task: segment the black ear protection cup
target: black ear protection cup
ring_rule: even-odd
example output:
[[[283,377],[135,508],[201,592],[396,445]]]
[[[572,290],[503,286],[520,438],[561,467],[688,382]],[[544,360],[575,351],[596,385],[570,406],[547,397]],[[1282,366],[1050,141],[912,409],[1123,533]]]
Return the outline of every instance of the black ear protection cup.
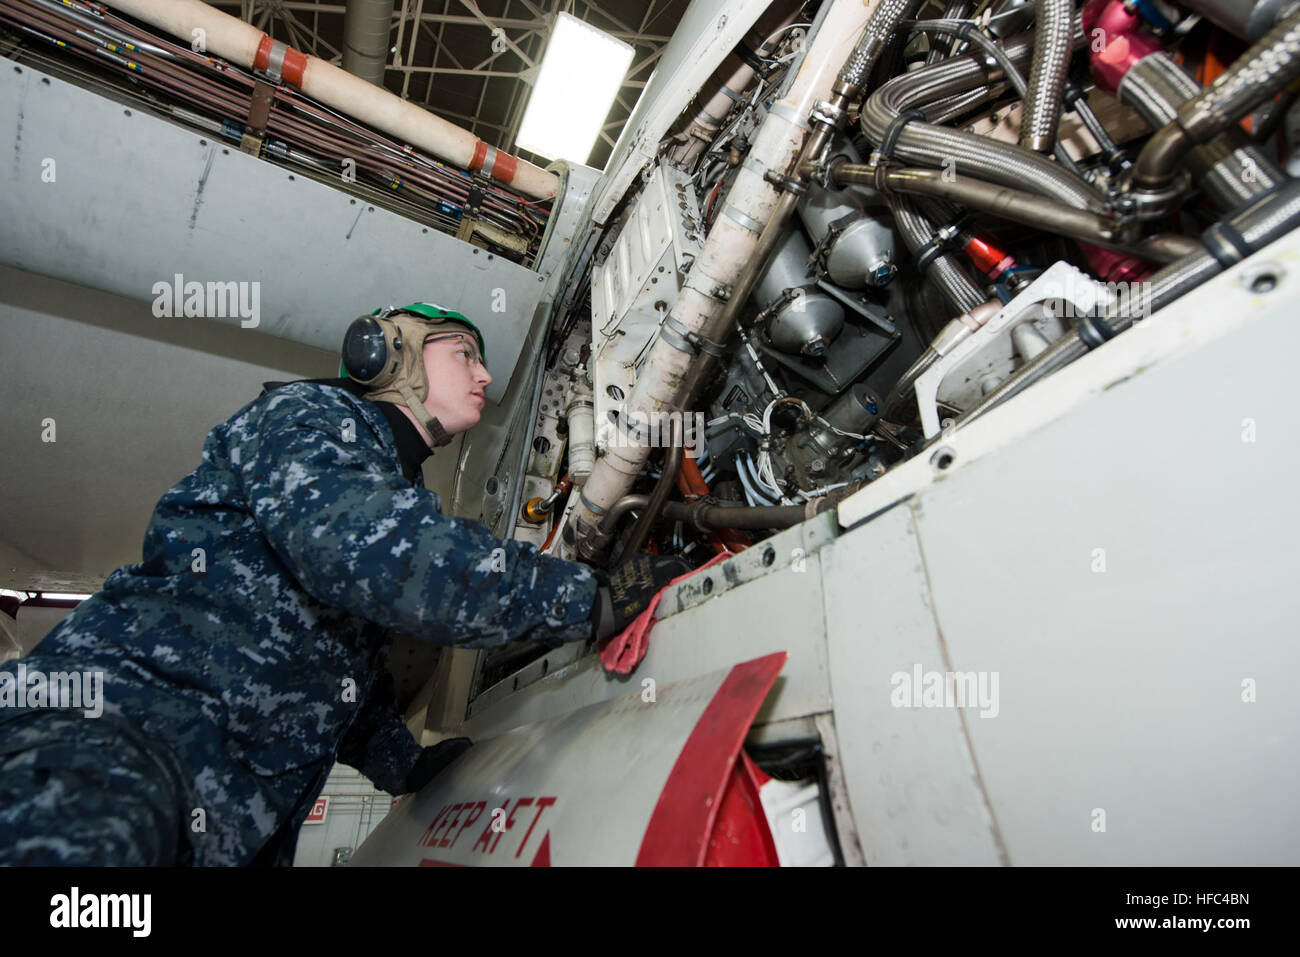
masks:
[[[372,400],[404,404],[424,429],[435,446],[448,445],[452,439],[438,420],[424,406],[429,389],[422,351],[423,339],[430,326],[442,324],[440,320],[431,321],[422,314],[390,309],[378,314],[356,318],[348,327],[340,354],[341,372],[366,388],[365,397]],[[414,343],[413,348],[404,348],[404,330]]]
[[[387,387],[393,383],[401,367],[402,333],[395,323],[364,315],[354,320],[346,331],[341,353],[343,367],[347,375],[360,383],[377,389]]]

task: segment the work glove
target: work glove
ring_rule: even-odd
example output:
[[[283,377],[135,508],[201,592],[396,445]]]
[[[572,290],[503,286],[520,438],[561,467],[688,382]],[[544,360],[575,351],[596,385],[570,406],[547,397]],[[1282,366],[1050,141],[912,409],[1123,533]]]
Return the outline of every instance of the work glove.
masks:
[[[601,640],[624,631],[650,603],[655,595],[672,581],[690,572],[693,567],[682,558],[644,553],[638,553],[616,564],[599,586],[593,614],[594,638]]]
[[[471,739],[464,737],[447,739],[424,748],[416,763],[407,776],[405,784],[406,793],[414,793],[419,791],[447,766],[471,746]]]

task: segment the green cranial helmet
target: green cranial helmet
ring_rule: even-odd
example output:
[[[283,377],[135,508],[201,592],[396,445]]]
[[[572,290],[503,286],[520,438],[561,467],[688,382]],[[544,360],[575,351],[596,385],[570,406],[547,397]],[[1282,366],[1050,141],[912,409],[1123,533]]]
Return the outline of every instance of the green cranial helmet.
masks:
[[[484,337],[480,329],[463,314],[434,303],[420,302],[400,307],[389,305],[371,311],[370,316],[381,318],[403,313],[423,318],[432,324],[457,323],[465,326],[475,335],[479,348],[479,354],[486,368],[486,350]],[[339,377],[350,377],[345,361],[340,361]]]
[[[409,313],[421,316],[433,322],[456,322],[466,326],[475,334],[479,347],[480,356],[486,367],[486,350],[484,338],[480,330],[462,314],[433,303],[414,303],[392,311]]]

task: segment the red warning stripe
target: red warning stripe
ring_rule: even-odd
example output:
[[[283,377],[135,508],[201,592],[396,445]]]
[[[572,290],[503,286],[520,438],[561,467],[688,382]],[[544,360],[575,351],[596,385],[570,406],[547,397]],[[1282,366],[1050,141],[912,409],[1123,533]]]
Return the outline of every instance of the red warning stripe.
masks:
[[[301,88],[308,59],[307,55],[291,47],[286,52],[281,70],[282,79],[297,89]]]
[[[290,46],[285,53],[281,68],[281,79],[296,88],[301,88],[308,56]],[[255,55],[253,65],[255,70],[265,72],[269,66],[271,54],[275,41],[268,35],[263,35]]]
[[[253,68],[258,71],[265,71],[269,64],[272,47],[274,42],[270,36],[264,34],[257,49],[253,63]]]
[[[493,172],[493,178],[505,184],[510,184],[513,180],[517,166],[517,157],[499,150]]]
[[[704,863],[709,840],[735,760],[753,719],[789,655],[779,652],[733,666],[694,728],[669,775],[643,837],[636,862],[637,866],[699,866]]]
[[[491,178],[504,184],[510,184],[513,180],[517,167],[517,157],[507,153],[503,150],[498,150],[494,163]],[[490,146],[482,140],[477,140],[468,168],[472,172],[478,172],[482,170]]]

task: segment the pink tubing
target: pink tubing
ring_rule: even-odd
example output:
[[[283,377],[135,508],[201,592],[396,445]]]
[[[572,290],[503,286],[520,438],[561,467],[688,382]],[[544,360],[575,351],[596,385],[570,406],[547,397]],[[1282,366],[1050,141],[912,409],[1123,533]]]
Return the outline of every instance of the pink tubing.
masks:
[[[1122,0],[1089,0],[1082,12],[1083,29],[1091,52],[1091,74],[1098,86],[1114,94],[1120,82],[1131,67],[1146,56],[1163,50],[1163,43],[1153,35],[1142,31],[1142,19],[1126,9]]]

